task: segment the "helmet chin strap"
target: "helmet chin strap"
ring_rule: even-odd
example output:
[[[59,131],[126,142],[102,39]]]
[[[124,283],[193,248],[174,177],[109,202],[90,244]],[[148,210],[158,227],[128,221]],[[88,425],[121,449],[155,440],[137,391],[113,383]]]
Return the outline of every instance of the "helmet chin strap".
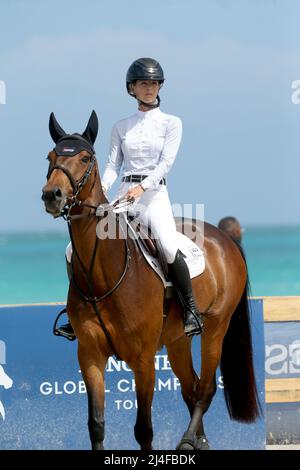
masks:
[[[150,109],[152,109],[156,108],[160,106],[160,100],[161,102],[159,95],[158,95],[156,99],[154,104],[150,104],[143,101],[139,99],[137,99],[139,105],[142,105]]]

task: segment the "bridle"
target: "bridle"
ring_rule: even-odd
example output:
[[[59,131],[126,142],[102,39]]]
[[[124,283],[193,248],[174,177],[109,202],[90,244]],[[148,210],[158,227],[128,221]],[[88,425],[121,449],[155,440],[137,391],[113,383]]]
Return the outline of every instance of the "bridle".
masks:
[[[88,207],[96,211],[97,206],[88,204],[77,197],[89,179],[94,167],[97,168],[95,165],[96,161],[96,154],[90,154],[90,162],[88,167],[82,177],[78,181],[74,178],[72,174],[64,165],[58,164],[52,166],[49,170],[47,174],[47,182],[54,170],[59,170],[63,172],[68,178],[71,184],[73,191],[72,196],[67,198],[67,202],[63,208],[60,215],[62,217],[67,221],[73,218],[78,218],[78,216],[72,216],[70,213],[74,206],[83,206]],[[81,214],[80,217],[86,216],[86,214]],[[96,173],[95,176],[94,185],[96,181]]]
[[[120,358],[114,345],[111,336],[104,323],[97,305],[97,303],[103,300],[113,293],[118,288],[125,276],[129,267],[129,262],[131,258],[130,249],[128,243],[127,237],[119,220],[119,225],[124,235],[126,261],[123,271],[119,279],[114,286],[105,293],[100,296],[94,295],[94,288],[92,279],[92,275],[98,247],[99,238],[96,236],[90,263],[87,270],[84,264],[80,257],[74,240],[71,223],[73,219],[85,217],[93,215],[98,219],[102,218],[108,211],[99,211],[96,213],[98,206],[92,205],[78,199],[79,194],[88,181],[92,172],[94,167],[96,169],[94,182],[92,188],[95,185],[97,172],[96,159],[96,153],[90,155],[90,162],[88,167],[82,177],[77,181],[69,170],[63,165],[57,164],[50,167],[47,176],[47,182],[54,170],[60,170],[67,176],[71,184],[73,191],[72,196],[67,198],[67,201],[59,215],[67,221],[70,238],[72,244],[73,252],[76,256],[80,265],[82,271],[86,279],[88,288],[88,295],[85,294],[75,281],[73,263],[71,258],[71,276],[70,281],[74,288],[81,298],[92,305],[97,316],[100,324],[115,355],[119,360]],[[90,213],[71,215],[71,211],[74,206],[87,207],[91,209]]]

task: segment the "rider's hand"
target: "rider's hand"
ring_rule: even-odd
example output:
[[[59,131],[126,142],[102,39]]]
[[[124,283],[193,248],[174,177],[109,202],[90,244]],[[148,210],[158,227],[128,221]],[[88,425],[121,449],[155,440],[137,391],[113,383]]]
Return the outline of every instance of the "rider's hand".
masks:
[[[145,191],[141,185],[138,185],[132,188],[126,193],[125,198],[134,200],[135,199],[141,196],[144,192]]]

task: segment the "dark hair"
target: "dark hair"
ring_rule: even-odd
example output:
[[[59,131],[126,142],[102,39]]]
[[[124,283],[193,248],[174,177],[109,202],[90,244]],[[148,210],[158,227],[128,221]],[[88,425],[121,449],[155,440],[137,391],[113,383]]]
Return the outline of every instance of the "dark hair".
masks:
[[[218,228],[228,235],[230,237],[238,244],[240,244],[242,240],[242,234],[243,230],[239,222],[235,217],[229,216],[221,219],[218,224]]]
[[[218,224],[218,228],[219,228],[226,231],[228,229],[232,227],[232,225],[236,224],[240,225],[238,221],[235,217],[231,216],[229,216],[221,219]]]

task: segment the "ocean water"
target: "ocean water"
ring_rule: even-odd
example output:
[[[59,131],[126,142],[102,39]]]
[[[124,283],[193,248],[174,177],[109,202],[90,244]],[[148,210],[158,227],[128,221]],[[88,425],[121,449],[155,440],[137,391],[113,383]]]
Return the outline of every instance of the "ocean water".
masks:
[[[0,233],[0,304],[15,304],[65,301],[68,287],[64,253],[68,238],[67,230],[65,233]],[[252,296],[300,295],[300,227],[249,227],[244,234],[243,245],[245,250],[248,264]]]
[[[243,245],[245,249],[249,271],[250,281],[252,289],[252,295],[257,296],[275,296],[296,295],[300,296],[300,227],[270,227],[264,228],[252,228],[246,229]]]

